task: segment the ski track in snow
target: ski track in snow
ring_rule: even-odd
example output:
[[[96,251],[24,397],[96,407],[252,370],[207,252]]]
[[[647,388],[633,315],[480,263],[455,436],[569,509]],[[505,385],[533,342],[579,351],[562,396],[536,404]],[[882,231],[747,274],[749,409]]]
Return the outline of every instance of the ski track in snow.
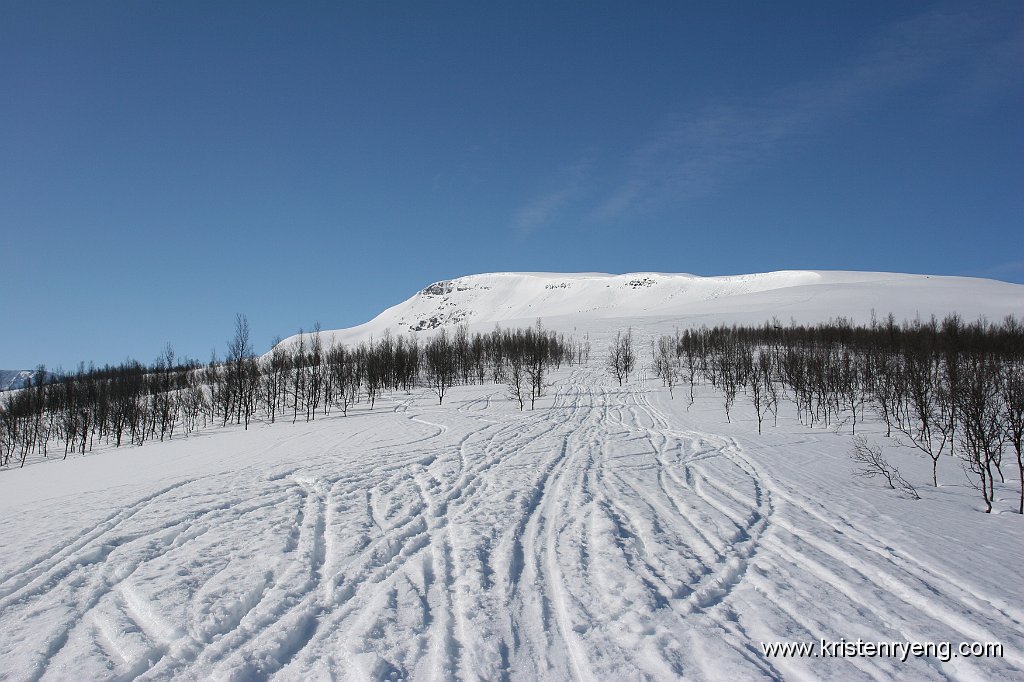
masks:
[[[80,529],[68,543],[33,550],[30,531],[18,526],[20,555],[4,558],[0,575],[0,678],[18,680],[77,679],[373,679],[558,680],[886,678],[899,675],[922,679],[1018,679],[1024,667],[1024,608],[1009,594],[966,588],[946,569],[882,540],[861,519],[844,519],[829,509],[828,495],[777,476],[765,453],[751,452],[736,438],[693,428],[697,421],[637,384],[613,388],[595,368],[567,370],[537,412],[510,411],[503,392],[490,385],[452,392],[445,407],[431,406],[429,394],[396,398],[365,426],[355,417],[332,417],[283,436],[271,426],[263,460],[217,472],[182,475]],[[758,642],[845,638],[876,641],[999,641],[1007,647],[1004,659],[911,659],[905,664],[886,658],[766,659]],[[61,515],[74,499],[38,512]],[[388,435],[368,438],[381,419]]]

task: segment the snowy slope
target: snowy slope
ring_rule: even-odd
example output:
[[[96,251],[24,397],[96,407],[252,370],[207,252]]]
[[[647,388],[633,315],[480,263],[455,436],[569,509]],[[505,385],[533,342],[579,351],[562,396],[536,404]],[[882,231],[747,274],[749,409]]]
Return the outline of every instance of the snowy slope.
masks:
[[[891,312],[899,321],[957,312],[970,321],[983,315],[995,320],[1024,311],[1024,286],[985,279],[885,273],[823,271],[784,271],[758,274],[712,277],[659,273],[603,274],[501,273],[474,275],[434,283],[365,324],[347,329],[323,332],[325,342],[355,343],[390,333],[421,332],[466,323],[476,330],[487,331],[496,324],[530,324],[540,317],[548,327],[566,329],[614,318],[636,320],[672,318],[678,326],[724,323],[763,323],[777,316],[781,322],[818,322],[841,316],[863,323],[869,322],[873,311],[881,318]]]
[[[1011,513],[1014,485],[998,485],[997,515],[984,514],[951,457],[941,463],[942,488],[930,488],[928,462],[887,442],[888,455],[919,487],[923,500],[912,502],[850,474],[848,433],[808,429],[787,418],[758,437],[752,410],[742,405],[727,424],[716,395],[704,389],[693,408],[641,376],[620,390],[595,365],[563,370],[536,412],[519,412],[494,385],[454,388],[443,407],[427,392],[391,396],[347,416],[318,417],[316,423],[219,430],[197,436],[0,473],[0,510],[6,522],[0,550],[0,678],[15,680],[210,679],[235,680],[635,680],[812,679],[1019,680],[1024,673],[1024,605],[1019,588],[1024,542],[1020,516]],[[874,642],[999,642],[1006,648],[999,658],[765,657],[761,643],[844,639]]]
[[[603,351],[618,329],[631,325],[643,350],[649,337],[688,323],[869,315],[872,308],[905,317],[950,312],[996,318],[1023,309],[1022,287],[983,280],[858,273],[776,273],[743,277],[697,278],[685,275],[482,275],[434,285],[361,327],[336,333],[347,341],[456,318],[481,328],[543,318],[548,329],[589,334],[594,351],[587,367],[561,367],[536,411],[520,412],[498,385],[454,387],[441,406],[428,390],[381,396],[374,411],[362,402],[347,417],[318,415],[315,422],[219,428],[138,448],[99,448],[97,452],[0,472],[0,679],[8,680],[400,680],[818,680],[1018,680],[1024,678],[1024,519],[1011,512],[1017,492],[1012,477],[996,486],[996,514],[986,515],[954,458],[941,458],[938,489],[930,486],[930,462],[886,438],[876,423],[857,425],[918,488],[920,501],[900,498],[876,482],[852,476],[849,430],[811,429],[797,423],[792,403],[780,405],[779,422],[759,435],[751,406],[741,398],[728,423],[715,390],[702,385],[692,408],[641,370],[621,389],[603,370]],[[858,640],[870,642],[999,642],[1001,657],[768,657],[762,643]]]
[[[31,370],[0,370],[0,391],[4,391],[22,388],[26,385],[31,382],[34,372]]]

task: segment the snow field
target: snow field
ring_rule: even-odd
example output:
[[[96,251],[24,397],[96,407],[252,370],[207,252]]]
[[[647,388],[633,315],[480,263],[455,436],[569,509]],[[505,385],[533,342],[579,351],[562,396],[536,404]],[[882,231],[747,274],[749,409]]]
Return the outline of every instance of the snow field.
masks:
[[[653,679],[1019,679],[1024,671],[1024,609],[1019,585],[1024,546],[1020,516],[982,514],[951,457],[940,472],[941,489],[929,488],[930,464],[905,451],[886,448],[925,498],[912,502],[850,475],[848,434],[799,426],[789,403],[780,406],[779,425],[758,436],[752,414],[740,397],[732,424],[726,423],[718,395],[703,387],[691,409],[681,387],[674,398],[641,372],[621,389],[600,369],[605,339],[596,337],[590,366],[563,368],[536,411],[518,412],[497,385],[456,387],[441,407],[427,391],[384,397],[374,411],[318,418],[314,423],[211,430],[198,436],[0,473],[0,507],[8,521],[0,547],[0,674],[3,679],[344,679],[628,680]],[[1002,642],[1003,659],[765,658],[760,642],[843,639]]]
[[[466,276],[433,284],[361,325],[321,333],[325,347],[336,341],[351,345],[381,338],[383,334],[402,335],[416,330],[421,337],[465,322],[472,332],[490,333],[496,323],[506,328],[528,327],[542,317],[547,328],[568,332],[578,325],[593,326],[603,335],[615,322],[649,328],[662,320],[676,326],[691,327],[738,324],[762,325],[774,315],[782,322],[821,323],[839,315],[866,325],[875,314],[881,319],[891,312],[899,320],[941,318],[955,311],[971,322],[982,315],[993,321],[1019,314],[1024,304],[1024,286],[988,279],[875,272],[827,271],[783,271],[711,277],[666,273],[633,273],[618,275],[591,273],[491,273]],[[283,341],[286,346],[298,340],[291,336]]]

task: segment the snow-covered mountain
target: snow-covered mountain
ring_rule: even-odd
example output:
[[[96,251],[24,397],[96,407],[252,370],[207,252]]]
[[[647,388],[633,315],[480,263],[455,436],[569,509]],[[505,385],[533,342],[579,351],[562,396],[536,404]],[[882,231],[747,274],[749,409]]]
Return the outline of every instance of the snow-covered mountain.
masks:
[[[0,370],[0,391],[7,391],[22,388],[30,382],[34,374],[33,370]]]
[[[943,316],[954,311],[969,321],[984,316],[994,320],[1024,312],[1024,286],[992,280],[974,278],[866,272],[826,271],[783,271],[743,275],[704,277],[687,274],[635,273],[616,275],[593,273],[497,273],[473,275],[433,283],[403,302],[389,308],[369,322],[350,328],[324,332],[324,341],[357,342],[389,333],[425,332],[464,323],[483,331],[495,325],[530,324],[539,318],[549,327],[567,330],[617,318],[673,318],[679,327],[724,323],[759,324],[776,317],[781,321],[818,322],[841,316],[867,324],[874,312],[880,319],[892,312],[898,320]]]

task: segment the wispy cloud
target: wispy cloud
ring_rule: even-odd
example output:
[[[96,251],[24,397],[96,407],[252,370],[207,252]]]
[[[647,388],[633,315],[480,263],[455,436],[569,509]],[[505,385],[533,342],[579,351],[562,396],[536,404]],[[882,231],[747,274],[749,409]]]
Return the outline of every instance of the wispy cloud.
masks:
[[[1008,36],[1004,26],[1009,18],[990,11],[979,12],[955,4],[945,5],[890,27],[873,38],[854,63],[823,78],[797,83],[762,100],[722,103],[674,114],[624,160],[618,180],[589,214],[593,220],[608,221],[624,214],[690,200],[710,192],[724,182],[762,164],[783,145],[794,144],[827,125],[871,106],[879,99],[907,85],[935,81],[947,91],[971,96],[973,102],[998,95],[1008,83],[1019,82],[1024,71],[1024,34],[1019,30]],[[1014,18],[1019,18],[1019,11],[1010,9]]]
[[[965,71],[963,77],[956,86],[950,90],[941,105],[942,109],[955,116],[971,112],[1005,96],[1021,86],[1024,81],[1024,23],[1018,30],[1004,39],[995,42],[983,49]]]
[[[1008,281],[1017,282],[1024,281],[1024,260],[1016,260],[1014,261],[1002,262],[985,267],[979,270],[965,273],[972,276],[989,277]]]
[[[588,159],[581,159],[562,168],[556,173],[546,189],[525,203],[516,213],[514,219],[515,227],[521,235],[527,235],[539,228],[552,223],[559,213],[572,203],[580,199],[583,194],[585,177],[592,162]]]

